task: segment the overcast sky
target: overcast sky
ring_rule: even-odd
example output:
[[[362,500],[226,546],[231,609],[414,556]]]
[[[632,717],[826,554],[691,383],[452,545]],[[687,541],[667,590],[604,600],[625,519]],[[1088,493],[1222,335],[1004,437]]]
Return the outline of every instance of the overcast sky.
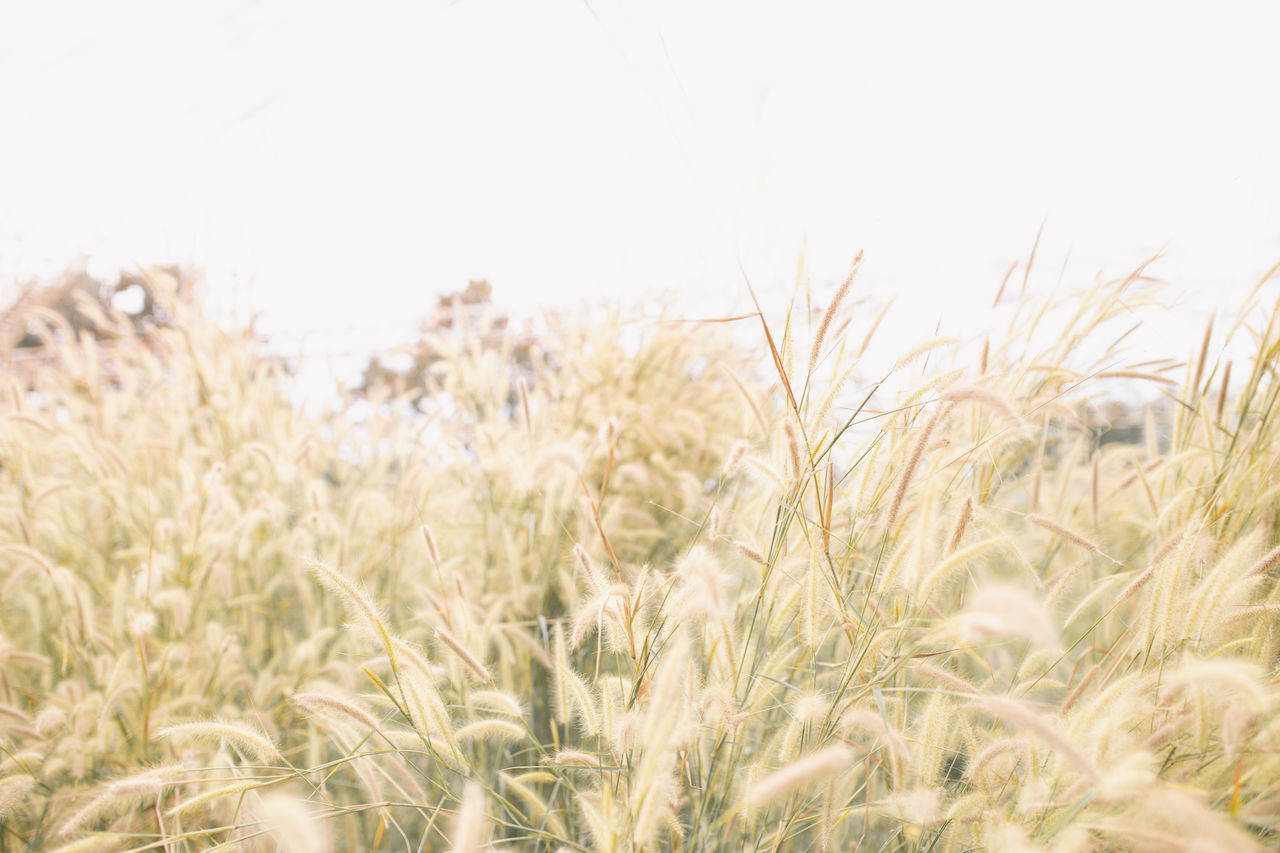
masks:
[[[0,26],[0,284],[56,270],[84,255],[94,271],[175,259],[205,267],[208,298],[221,308],[265,312],[263,326],[288,346],[360,351],[405,340],[438,293],[487,277],[499,301],[518,309],[672,289],[692,313],[728,315],[745,304],[739,260],[759,288],[775,297],[788,289],[798,249],[807,247],[816,287],[832,288],[857,250],[866,250],[862,292],[898,298],[922,325],[972,326],[968,307],[989,302],[1009,262],[1025,257],[1043,221],[1037,285],[1086,286],[1099,272],[1118,277],[1158,251],[1157,273],[1188,306],[1229,305],[1280,257],[1280,27],[1275,4],[1049,4],[786,3],[590,0],[331,3],[264,1],[216,3],[4,3]]]

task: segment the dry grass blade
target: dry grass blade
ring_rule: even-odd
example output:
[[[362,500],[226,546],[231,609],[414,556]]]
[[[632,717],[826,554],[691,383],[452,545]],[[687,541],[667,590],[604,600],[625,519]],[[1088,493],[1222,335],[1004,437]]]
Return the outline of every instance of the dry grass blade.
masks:
[[[783,360],[775,343],[767,321],[754,291],[746,277],[745,270],[743,270],[744,279],[746,283],[766,338],[777,374],[787,394],[792,411],[798,413],[799,407],[789,379],[787,375]]]

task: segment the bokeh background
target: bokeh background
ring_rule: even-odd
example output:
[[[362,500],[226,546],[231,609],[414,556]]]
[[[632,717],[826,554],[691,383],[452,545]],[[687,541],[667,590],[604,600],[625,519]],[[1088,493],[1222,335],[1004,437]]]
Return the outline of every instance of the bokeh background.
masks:
[[[138,264],[186,262],[204,270],[206,300],[227,315],[260,313],[259,327],[282,352],[328,355],[340,370],[410,337],[439,294],[485,278],[501,306],[517,313],[599,299],[652,302],[664,290],[684,313],[723,317],[748,306],[743,270],[770,305],[790,291],[798,250],[805,250],[815,287],[834,287],[855,252],[866,250],[860,294],[898,302],[889,324],[912,336],[939,326],[962,335],[980,334],[987,306],[1010,264],[1028,256],[1043,225],[1032,278],[1039,288],[1080,287],[1162,255],[1149,272],[1169,282],[1170,310],[1148,340],[1195,339],[1208,309],[1232,305],[1280,256],[1280,62],[1272,4],[1125,4],[717,3],[605,0],[323,3],[270,1],[216,3],[6,3],[0,17],[0,289],[80,263],[104,278]]]

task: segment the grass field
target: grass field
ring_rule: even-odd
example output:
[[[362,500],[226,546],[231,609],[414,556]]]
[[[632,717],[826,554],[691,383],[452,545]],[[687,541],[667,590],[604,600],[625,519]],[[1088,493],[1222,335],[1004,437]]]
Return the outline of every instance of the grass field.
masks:
[[[1140,364],[1122,358],[1124,334],[1155,297],[1139,274],[1067,295],[1005,300],[1009,334],[963,344],[942,338],[902,346],[874,334],[876,322],[847,292],[797,293],[785,314],[701,324],[553,317],[532,343],[463,310],[430,339],[423,414],[411,389],[373,389],[322,414],[306,414],[290,396],[288,376],[240,331],[219,329],[157,274],[153,283],[173,322],[143,337],[119,317],[98,318],[107,340],[77,339],[44,313],[45,360],[3,372],[0,419],[0,850],[764,850],[1253,850],[1280,844],[1280,562],[1279,317],[1264,279],[1239,315]],[[1097,441],[1099,402],[1133,386],[1158,390],[1135,443]],[[868,352],[899,360],[887,375],[866,375]],[[1230,365],[1218,357],[1229,339],[1255,353]]]

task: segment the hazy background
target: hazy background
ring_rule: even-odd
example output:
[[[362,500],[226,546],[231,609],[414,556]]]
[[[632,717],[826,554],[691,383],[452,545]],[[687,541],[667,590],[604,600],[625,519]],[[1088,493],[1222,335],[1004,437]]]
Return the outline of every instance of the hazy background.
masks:
[[[857,250],[866,250],[861,293],[898,296],[897,327],[975,332],[1009,262],[1025,257],[1044,222],[1034,282],[1043,288],[1087,286],[1099,272],[1119,277],[1156,252],[1164,256],[1152,269],[1182,304],[1156,336],[1164,341],[1200,327],[1206,306],[1231,305],[1280,255],[1280,74],[1275,5],[1065,4],[1052,13],[1032,4],[697,3],[691,2],[419,0],[401,3],[3,3],[0,20],[0,290],[83,259],[102,276],[137,263],[194,262],[207,272],[206,296],[219,311],[264,312],[261,326],[281,348],[359,356],[407,339],[438,293],[488,278],[499,303],[518,311],[603,297],[626,300],[667,288],[691,314],[726,315],[746,305],[739,262],[773,305],[789,290],[798,248],[807,247],[815,286],[831,289]]]

